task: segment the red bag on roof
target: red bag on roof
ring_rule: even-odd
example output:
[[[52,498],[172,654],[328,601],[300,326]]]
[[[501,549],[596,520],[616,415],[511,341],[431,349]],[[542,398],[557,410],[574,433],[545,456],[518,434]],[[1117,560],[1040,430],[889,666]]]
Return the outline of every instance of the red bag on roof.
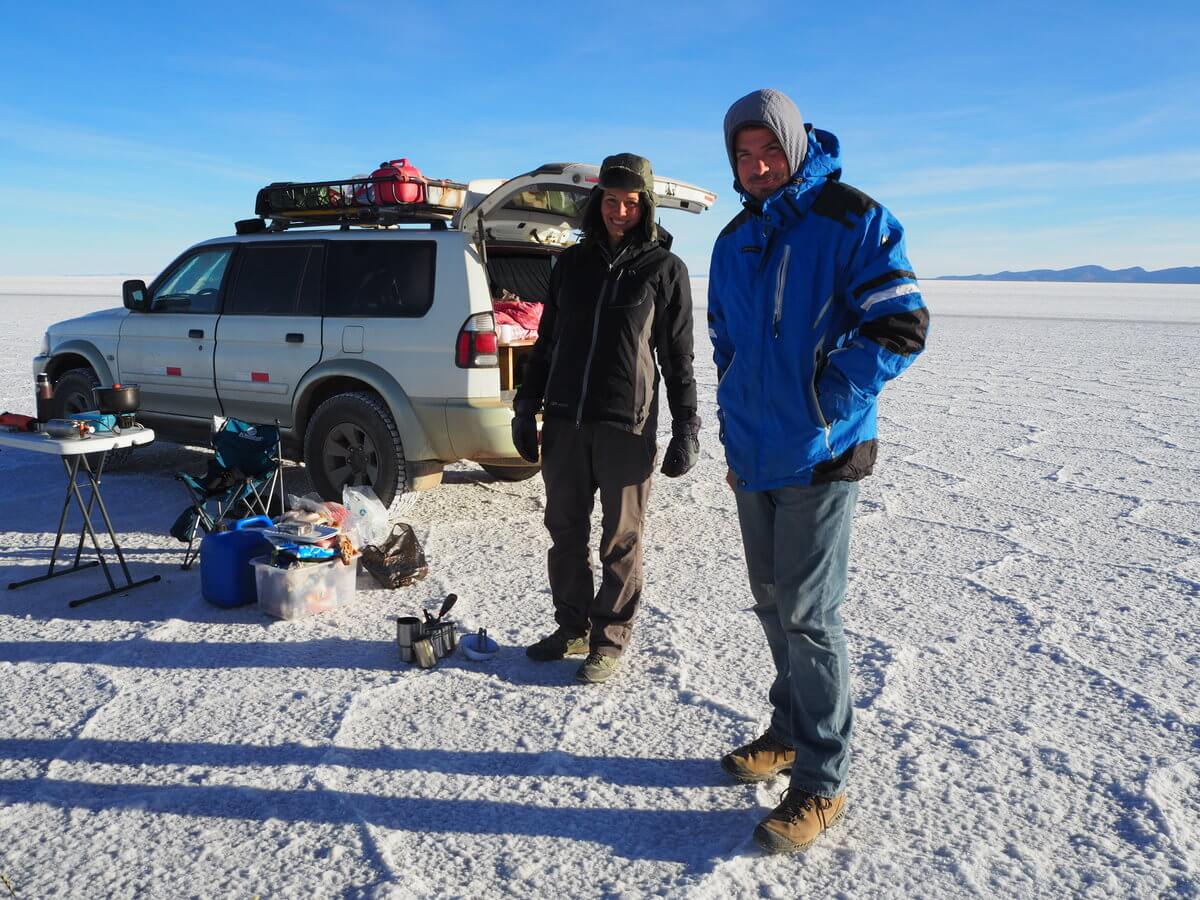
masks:
[[[382,163],[380,167],[371,173],[371,178],[388,178],[392,180],[378,182],[375,186],[375,194],[376,202],[389,204],[398,203],[421,203],[425,200],[424,180],[419,169],[409,164],[407,157]]]

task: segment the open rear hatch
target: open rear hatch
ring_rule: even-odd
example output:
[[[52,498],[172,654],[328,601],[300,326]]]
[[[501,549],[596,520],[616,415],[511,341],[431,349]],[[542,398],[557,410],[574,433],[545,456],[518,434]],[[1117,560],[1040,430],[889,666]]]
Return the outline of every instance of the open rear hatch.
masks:
[[[458,216],[458,227],[484,241],[522,241],[561,246],[573,243],[590,193],[599,183],[599,166],[580,163],[551,163],[503,182],[480,180],[470,182],[463,210]],[[684,182],[656,176],[654,192],[659,209],[676,209],[698,214],[709,208],[717,198],[713,192]]]

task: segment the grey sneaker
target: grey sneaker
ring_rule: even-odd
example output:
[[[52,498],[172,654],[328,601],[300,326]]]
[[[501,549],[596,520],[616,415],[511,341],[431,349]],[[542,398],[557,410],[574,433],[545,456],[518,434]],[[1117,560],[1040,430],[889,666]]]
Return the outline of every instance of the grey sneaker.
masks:
[[[620,661],[618,657],[608,656],[602,654],[597,651],[592,651],[576,673],[576,680],[586,683],[603,683],[613,676],[620,669]]]
[[[578,635],[560,627],[550,635],[525,649],[527,656],[536,661],[549,661],[558,660],[570,655],[585,655],[589,649],[589,634]]]

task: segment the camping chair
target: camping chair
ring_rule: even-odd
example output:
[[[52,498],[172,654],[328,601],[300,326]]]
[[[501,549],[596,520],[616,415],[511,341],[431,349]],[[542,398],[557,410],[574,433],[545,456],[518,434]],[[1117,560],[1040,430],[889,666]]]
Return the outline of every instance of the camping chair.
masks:
[[[204,474],[175,473],[187,492],[190,503],[171,527],[171,535],[188,544],[181,568],[188,570],[199,555],[199,546],[196,540],[198,530],[208,533],[220,529],[225,521],[255,515],[271,516],[270,507],[278,493],[280,515],[283,511],[281,436],[278,425],[255,425],[234,418],[214,417],[211,442],[215,453]]]

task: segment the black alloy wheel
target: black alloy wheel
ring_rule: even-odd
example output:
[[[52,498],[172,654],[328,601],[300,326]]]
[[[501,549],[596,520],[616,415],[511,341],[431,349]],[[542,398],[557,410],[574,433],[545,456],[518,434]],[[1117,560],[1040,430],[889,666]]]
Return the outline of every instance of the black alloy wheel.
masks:
[[[313,484],[324,499],[341,503],[344,486],[370,487],[384,505],[389,506],[407,489],[406,466],[402,446],[394,419],[383,400],[376,394],[364,391],[336,395],[323,402],[314,413],[307,426],[304,443],[304,459]]]

